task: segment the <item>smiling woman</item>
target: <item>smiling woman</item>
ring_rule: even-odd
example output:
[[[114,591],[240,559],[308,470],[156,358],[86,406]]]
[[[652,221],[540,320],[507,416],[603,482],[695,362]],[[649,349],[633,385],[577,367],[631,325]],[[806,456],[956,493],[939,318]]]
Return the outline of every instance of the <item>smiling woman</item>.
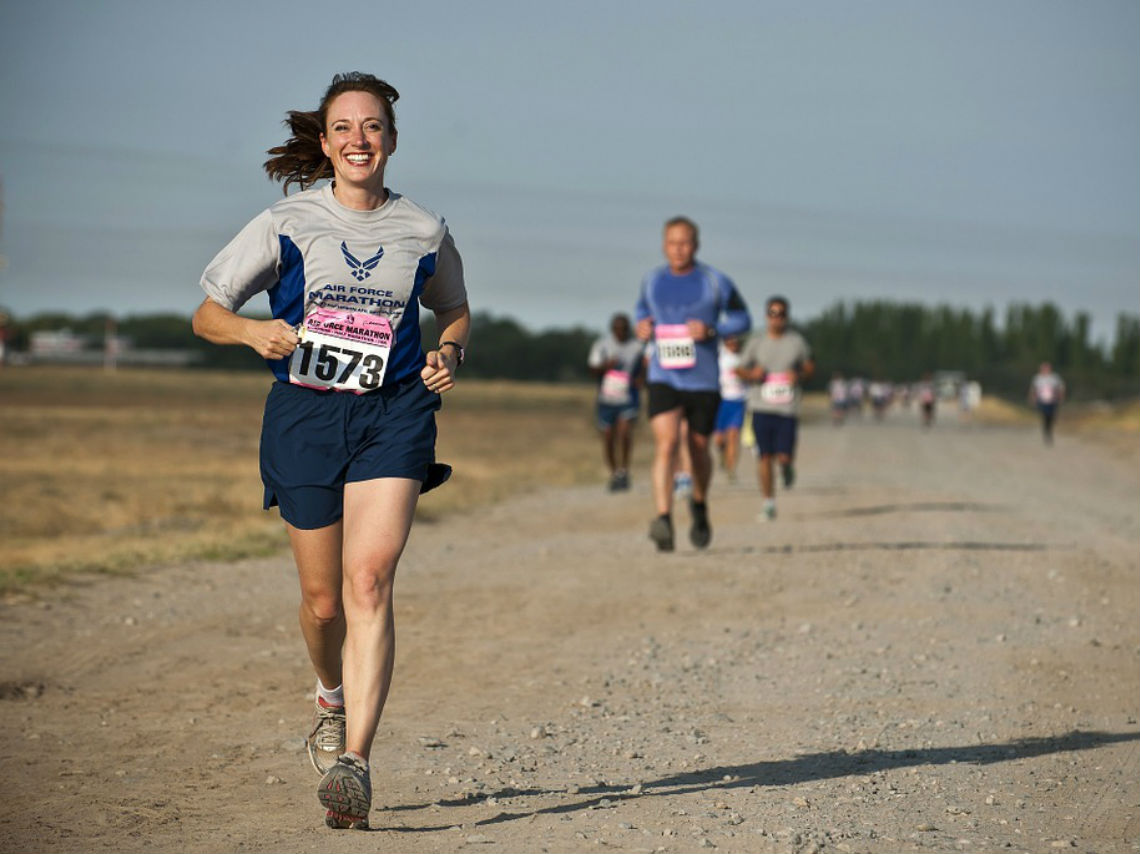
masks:
[[[266,402],[260,452],[265,508],[278,505],[290,537],[301,586],[300,623],[317,678],[317,703],[308,744],[312,764],[322,776],[318,792],[330,828],[366,828],[371,804],[370,751],[392,678],[395,639],[392,608],[394,576],[411,527],[418,496],[446,482],[451,469],[435,462],[436,413],[463,360],[470,322],[461,260],[443,219],[384,186],[385,167],[396,146],[393,86],[369,74],[336,75],[315,112],[289,112],[290,140],[269,151],[266,173],[285,184],[287,197],[252,220],[209,264],[200,282],[208,295],[194,316],[194,332],[215,344],[245,344],[266,359],[277,380]],[[424,354],[421,347],[418,305],[434,312],[441,343]],[[273,319],[264,321],[238,316],[239,308],[262,290],[268,293]],[[286,190],[295,182],[303,191],[289,197]],[[322,178],[333,178],[330,186],[311,187]]]
[[[369,93],[375,96],[375,102],[381,111],[391,146],[385,153],[379,168],[381,176],[388,157],[395,151],[396,127],[394,104],[400,96],[397,90],[389,84],[372,76],[356,73],[336,75],[317,111],[288,111],[286,122],[292,136],[287,142],[268,151],[270,157],[263,166],[271,179],[282,181],[286,194],[291,183],[296,183],[305,190],[318,180],[334,177],[334,167],[326,146],[325,128],[330,127],[328,110],[337,96],[351,94],[358,96]],[[347,116],[341,115],[339,103],[333,137],[340,137],[349,128]],[[359,101],[354,96],[352,103],[356,107]]]

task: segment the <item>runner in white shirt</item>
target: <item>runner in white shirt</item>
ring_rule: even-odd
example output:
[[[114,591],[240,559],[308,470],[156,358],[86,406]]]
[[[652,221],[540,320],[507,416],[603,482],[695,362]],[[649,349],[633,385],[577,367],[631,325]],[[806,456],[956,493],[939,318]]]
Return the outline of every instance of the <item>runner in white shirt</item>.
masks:
[[[1029,397],[1031,404],[1036,406],[1041,417],[1044,443],[1050,446],[1053,441],[1053,428],[1059,406],[1064,402],[1066,390],[1065,385],[1060,376],[1053,372],[1051,363],[1043,362],[1030,384]]]
[[[829,397],[833,426],[842,426],[845,420],[848,398],[848,385],[842,374],[836,370],[832,376],[829,386]]]
[[[892,387],[890,383],[882,380],[876,380],[871,382],[868,391],[871,400],[873,413],[876,420],[880,421],[883,419],[891,401],[892,393]]]
[[[866,391],[866,381],[861,377],[857,376],[851,379],[848,388],[848,410],[852,412],[858,417],[862,417]]]
[[[714,442],[720,453],[721,468],[725,470],[730,483],[736,483],[736,471],[740,445],[741,432],[745,418],[747,387],[737,372],[743,363],[741,352],[744,343],[739,336],[725,336],[719,349],[718,362],[720,374],[720,401],[713,433]]]
[[[397,564],[409,534],[419,494],[444,482],[450,469],[435,462],[435,412],[463,360],[470,320],[461,262],[444,220],[384,186],[385,166],[396,148],[395,89],[373,76],[356,72],[335,77],[315,112],[290,111],[291,140],[272,150],[264,168],[271,177],[303,188],[257,216],[209,264],[200,282],[207,296],[193,317],[194,332],[213,343],[247,345],[265,358],[277,379],[268,396],[262,427],[261,464],[266,509],[277,504],[287,527],[300,580],[302,633],[317,677],[315,720],[308,741],[310,759],[322,777],[318,792],[328,827],[367,828],[372,790],[368,758],[391,681],[394,658],[393,587]],[[441,342],[422,353],[418,320],[419,304],[434,312]],[[254,320],[235,313],[262,290],[268,293],[273,320]],[[305,189],[325,177],[334,182],[318,189]]]

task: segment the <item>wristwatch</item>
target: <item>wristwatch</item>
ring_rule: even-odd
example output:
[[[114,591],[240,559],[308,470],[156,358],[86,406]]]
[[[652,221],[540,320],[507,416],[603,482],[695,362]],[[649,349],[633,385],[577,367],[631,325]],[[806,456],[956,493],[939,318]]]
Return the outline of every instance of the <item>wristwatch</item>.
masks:
[[[439,349],[449,345],[454,348],[457,358],[457,366],[462,366],[465,359],[465,348],[456,341],[449,340],[439,343]]]

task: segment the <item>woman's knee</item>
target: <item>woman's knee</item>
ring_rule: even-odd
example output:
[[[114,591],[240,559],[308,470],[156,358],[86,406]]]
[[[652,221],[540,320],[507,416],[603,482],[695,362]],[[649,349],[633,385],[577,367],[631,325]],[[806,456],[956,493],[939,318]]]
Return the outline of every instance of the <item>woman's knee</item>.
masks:
[[[319,626],[325,626],[333,624],[344,617],[340,590],[321,588],[302,588],[302,607],[310,620]]]
[[[355,566],[350,565],[345,567],[345,599],[351,606],[369,609],[377,609],[386,607],[391,603],[392,591],[398,555],[384,555],[372,557]]]

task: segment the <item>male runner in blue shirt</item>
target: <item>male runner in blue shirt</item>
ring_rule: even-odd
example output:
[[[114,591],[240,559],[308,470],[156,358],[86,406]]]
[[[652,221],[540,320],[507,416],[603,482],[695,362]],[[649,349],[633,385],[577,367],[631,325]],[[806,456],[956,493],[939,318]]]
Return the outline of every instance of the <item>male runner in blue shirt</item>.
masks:
[[[752,327],[748,309],[729,277],[695,259],[700,237],[695,222],[681,215],[665,222],[663,252],[667,263],[651,271],[644,279],[635,312],[638,338],[653,342],[648,375],[649,418],[656,446],[652,475],[656,513],[648,534],[661,552],[675,548],[672,519],[673,465],[683,421],[688,423],[688,444],[692,460],[691,541],[696,548],[705,548],[712,539],[707,507],[707,492],[711,474],[709,443],[719,403],[718,337],[744,334]]]

